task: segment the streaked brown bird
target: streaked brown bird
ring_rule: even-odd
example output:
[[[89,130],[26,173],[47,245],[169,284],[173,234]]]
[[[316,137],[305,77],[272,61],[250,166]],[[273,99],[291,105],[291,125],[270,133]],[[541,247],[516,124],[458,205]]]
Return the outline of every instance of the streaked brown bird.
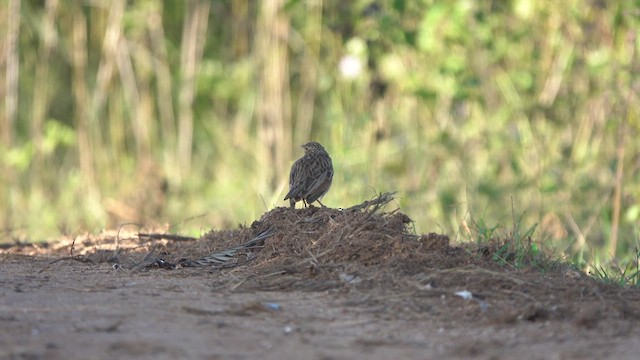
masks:
[[[331,158],[321,144],[312,141],[301,146],[305,152],[303,156],[294,162],[291,169],[289,180],[290,189],[284,199],[290,201],[290,207],[294,208],[296,202],[301,201],[307,206],[318,200],[322,207],[326,207],[319,199],[328,192],[331,185],[334,172]]]

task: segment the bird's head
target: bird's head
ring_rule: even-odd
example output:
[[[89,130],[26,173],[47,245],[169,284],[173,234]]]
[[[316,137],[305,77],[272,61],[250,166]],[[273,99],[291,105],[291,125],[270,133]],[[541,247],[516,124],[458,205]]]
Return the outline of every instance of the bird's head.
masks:
[[[305,150],[305,153],[312,151],[321,151],[326,152],[322,145],[317,142],[312,141],[302,145],[301,147]]]

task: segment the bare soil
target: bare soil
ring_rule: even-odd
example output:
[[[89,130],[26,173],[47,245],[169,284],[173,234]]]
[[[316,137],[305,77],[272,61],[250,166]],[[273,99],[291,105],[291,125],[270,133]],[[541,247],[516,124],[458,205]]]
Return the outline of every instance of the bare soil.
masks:
[[[0,359],[154,359],[177,358],[212,359],[425,359],[429,358],[492,359],[514,358],[537,359],[638,359],[640,352],[640,291],[601,283],[562,264],[546,263],[545,268],[501,266],[493,259],[498,250],[503,258],[511,256],[500,241],[485,246],[451,245],[447,236],[438,234],[412,235],[410,217],[398,211],[383,212],[388,199],[380,198],[345,210],[312,207],[304,209],[275,208],[249,227],[226,231],[212,231],[197,239],[158,234],[114,232],[63,239],[52,244],[7,247],[0,251]]]

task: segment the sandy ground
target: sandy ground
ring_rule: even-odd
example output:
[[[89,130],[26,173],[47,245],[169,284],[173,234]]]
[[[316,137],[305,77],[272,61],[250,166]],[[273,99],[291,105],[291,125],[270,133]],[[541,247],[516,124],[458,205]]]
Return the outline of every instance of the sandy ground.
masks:
[[[547,271],[501,267],[486,258],[487,248],[477,253],[448,244],[448,239],[442,235],[413,236],[405,230],[403,214],[371,215],[365,208],[346,215],[343,210],[298,210],[294,218],[283,208],[274,210],[248,228],[235,231],[212,232],[195,241],[147,239],[132,236],[129,242],[118,241],[119,257],[100,260],[90,257],[106,249],[114,249],[114,236],[89,237],[44,248],[12,247],[0,250],[0,359],[175,359],[427,359],[436,358],[469,359],[637,359],[640,353],[640,291],[603,284],[565,267]],[[212,259],[202,255],[241,244],[263,232],[264,228],[272,229],[272,235],[233,255],[237,266],[213,264],[191,268],[184,259]],[[459,291],[469,291],[471,299],[463,299]],[[173,265],[163,269],[159,258]],[[300,221],[323,231],[313,232]]]

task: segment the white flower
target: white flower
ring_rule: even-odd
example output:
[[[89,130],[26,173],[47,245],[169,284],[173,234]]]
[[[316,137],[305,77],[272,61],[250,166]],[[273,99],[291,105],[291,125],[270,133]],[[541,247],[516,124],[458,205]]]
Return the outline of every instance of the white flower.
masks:
[[[341,74],[345,79],[349,80],[353,80],[357,78],[361,75],[363,69],[363,65],[361,60],[357,57],[353,55],[346,55],[341,58],[339,65],[339,70]]]

